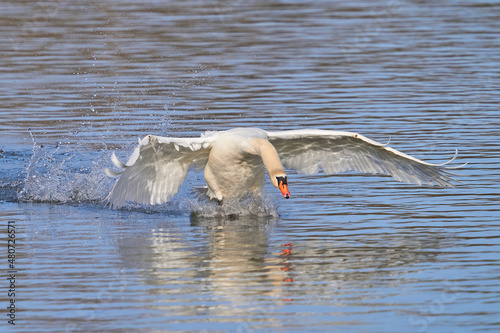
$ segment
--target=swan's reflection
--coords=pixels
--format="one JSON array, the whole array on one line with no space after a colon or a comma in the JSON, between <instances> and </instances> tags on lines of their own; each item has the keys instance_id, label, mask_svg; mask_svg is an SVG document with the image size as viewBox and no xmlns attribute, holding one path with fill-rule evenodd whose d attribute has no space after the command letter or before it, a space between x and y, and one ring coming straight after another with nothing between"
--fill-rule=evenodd
<instances>
[{"instance_id":1,"label":"swan's reflection","mask_svg":"<svg viewBox=\"0 0 500 333\"><path fill-rule=\"evenodd\" d=\"M305 236L295 232L287 245L274 230L282 223L277 218L241 216L237 219L211 218L192 216L189 225L179 226L174 223L160 223L141 239L121 239L119 249L125 265L143 269L143 284L151 286L149 293L159 295L165 303L176 302L176 306L167 311L186 314L196 314L216 311L217 315L236 315L249 312L261 317L265 311L280 308L283 304L303 299L311 299L341 307L353 302L361 302L378 296L367 292L352 292L374 287L387 288L402 284L408 272L418 272L418 264L438 261L435 252L424 249L438 249L446 245L440 235L427 232L411 238L407 236L382 231L376 235L373 230L358 230L366 236L357 236L358 244L347 236L329 235L325 230L315 234L308 232Z\"/></svg>"},{"instance_id":2,"label":"swan's reflection","mask_svg":"<svg viewBox=\"0 0 500 333\"><path fill-rule=\"evenodd\" d=\"M271 247L269 243L269 235L277 222L277 218L267 217L263 218L248 216L232 220L222 220L196 217L192 218L192 225L203 228L207 234L209 241L207 250L209 261L209 280L214 292L219 295L230 298L240 295L249 295L253 294L266 295L275 295L280 294L280 287L286 277L285 273L279 268L282 260L277 253L279 249Z\"/></svg>"}]
</instances>

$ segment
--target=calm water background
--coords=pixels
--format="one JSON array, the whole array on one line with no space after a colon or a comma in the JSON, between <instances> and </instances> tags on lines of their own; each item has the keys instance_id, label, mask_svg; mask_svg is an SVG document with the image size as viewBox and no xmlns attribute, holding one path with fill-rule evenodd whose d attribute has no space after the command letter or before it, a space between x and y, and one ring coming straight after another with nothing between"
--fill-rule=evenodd
<instances>
[{"instance_id":1,"label":"calm water background","mask_svg":"<svg viewBox=\"0 0 500 333\"><path fill-rule=\"evenodd\" d=\"M0 216L1 222L0 271L7 276L7 220L16 221L16 332L238 331L243 332L337 331L346 332L496 332L500 330L500 224L499 219L500 163L500 5L498 1L194 1L3 1L0 5ZM206 130L226 129L237 126L257 126L270 130L312 127L356 131L382 142L430 162L445 162L458 148L458 163L469 162L457 178L461 183L449 190L399 184L385 177L350 175L332 177L289 174L293 199L285 201L270 187L260 215L245 215L235 221L213 216L211 207L196 200L189 189L203 185L202 175L192 174L174 202L160 207L130 207L117 211L108 209L102 202L113 184L102 172L113 150L124 160L139 138L147 134L191 136ZM0 285L0 331L14 328L7 324L8 287L5 278Z\"/></svg>"}]
</instances>

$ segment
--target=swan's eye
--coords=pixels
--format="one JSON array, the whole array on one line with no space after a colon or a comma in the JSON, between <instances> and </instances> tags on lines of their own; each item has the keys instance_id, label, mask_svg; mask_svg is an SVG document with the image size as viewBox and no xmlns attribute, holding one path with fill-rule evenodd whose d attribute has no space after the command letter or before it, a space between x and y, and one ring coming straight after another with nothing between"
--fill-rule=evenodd
<instances>
[{"instance_id":1,"label":"swan's eye","mask_svg":"<svg viewBox=\"0 0 500 333\"><path fill-rule=\"evenodd\" d=\"M279 176L281 177L276 177L278 184L278 185L282 184L287 185L287 179L286 175L285 177Z\"/></svg>"}]
</instances>

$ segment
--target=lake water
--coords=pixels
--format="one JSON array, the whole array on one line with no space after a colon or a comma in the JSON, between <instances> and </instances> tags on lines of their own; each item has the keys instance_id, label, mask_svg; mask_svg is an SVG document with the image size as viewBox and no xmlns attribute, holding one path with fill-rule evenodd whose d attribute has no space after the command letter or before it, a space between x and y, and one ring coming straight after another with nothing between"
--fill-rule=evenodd
<instances>
[{"instance_id":1,"label":"lake water","mask_svg":"<svg viewBox=\"0 0 500 333\"><path fill-rule=\"evenodd\" d=\"M0 331L35 332L158 332L162 331L249 332L498 332L500 328L500 92L500 4L496 1L252 1L17 1L5 0L1 2L0 31L0 216L1 222L0 271ZM405 152L434 163L446 162L458 148L457 164L470 163L456 172L457 188L443 189L400 184L386 177L347 174L333 177L289 174L292 199L286 200L267 183L265 202L241 209L254 212L232 219L214 216L212 206L196 199L190 188L205 185L201 174L192 174L173 202L157 207L132 206L111 211L103 201L114 183L102 173L112 151L125 160L140 137L150 134L169 136L197 136L205 130L221 130L239 126L255 126L270 130L313 128L355 131ZM15 235L15 261L8 262L8 235ZM8 323L11 300L15 301L15 326ZM15 296L8 296L10 275L15 274Z\"/></svg>"}]
</instances>

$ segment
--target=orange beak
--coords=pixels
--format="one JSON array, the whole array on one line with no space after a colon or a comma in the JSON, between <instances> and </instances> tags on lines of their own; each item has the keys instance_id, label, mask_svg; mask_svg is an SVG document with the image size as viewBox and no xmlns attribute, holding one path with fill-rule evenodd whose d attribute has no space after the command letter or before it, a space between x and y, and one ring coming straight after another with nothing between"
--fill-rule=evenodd
<instances>
[{"instance_id":1,"label":"orange beak","mask_svg":"<svg viewBox=\"0 0 500 333\"><path fill-rule=\"evenodd\" d=\"M284 197L284 198L289 199L291 195L288 189L288 185L281 181L280 181L278 185L278 187L282 193Z\"/></svg>"}]
</instances>

